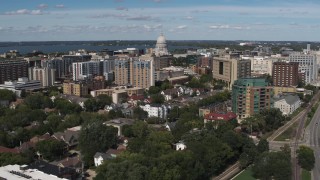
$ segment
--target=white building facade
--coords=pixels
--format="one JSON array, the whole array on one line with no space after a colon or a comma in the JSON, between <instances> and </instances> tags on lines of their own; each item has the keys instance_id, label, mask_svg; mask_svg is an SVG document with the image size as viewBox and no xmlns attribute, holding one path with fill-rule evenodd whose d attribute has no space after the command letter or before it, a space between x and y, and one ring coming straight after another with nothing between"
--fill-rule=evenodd
<instances>
[{"instance_id":1,"label":"white building facade","mask_svg":"<svg viewBox=\"0 0 320 180\"><path fill-rule=\"evenodd\" d=\"M313 54L290 54L289 57L289 61L292 62L299 62L299 72L301 72L305 74L305 83L308 84L309 84L317 80L318 74L317 56Z\"/></svg>"},{"instance_id":2,"label":"white building facade","mask_svg":"<svg viewBox=\"0 0 320 180\"><path fill-rule=\"evenodd\" d=\"M279 108L283 115L289 115L291 114L301 106L301 102L298 96L296 95L285 95L287 96L283 96L276 100L275 99L274 106L275 108Z\"/></svg>"},{"instance_id":3,"label":"white building facade","mask_svg":"<svg viewBox=\"0 0 320 180\"><path fill-rule=\"evenodd\" d=\"M164 119L168 118L167 117L168 111L168 107L164 105L156 106L152 106L149 104L142 106L139 107L141 108L148 113L148 117L158 117Z\"/></svg>"},{"instance_id":4,"label":"white building facade","mask_svg":"<svg viewBox=\"0 0 320 180\"><path fill-rule=\"evenodd\" d=\"M43 87L47 87L55 85L54 84L56 79L56 75L55 74L56 70L49 67L40 68L36 67L32 68L29 68L29 79L32 80L39 80L41 82L41 86Z\"/></svg>"},{"instance_id":5,"label":"white building facade","mask_svg":"<svg viewBox=\"0 0 320 180\"><path fill-rule=\"evenodd\" d=\"M263 74L267 74L272 75L272 70L273 62L275 62L275 59L260 57L262 56L256 56L253 58L251 58L251 70L252 74L258 74L262 75Z\"/></svg>"}]
</instances>

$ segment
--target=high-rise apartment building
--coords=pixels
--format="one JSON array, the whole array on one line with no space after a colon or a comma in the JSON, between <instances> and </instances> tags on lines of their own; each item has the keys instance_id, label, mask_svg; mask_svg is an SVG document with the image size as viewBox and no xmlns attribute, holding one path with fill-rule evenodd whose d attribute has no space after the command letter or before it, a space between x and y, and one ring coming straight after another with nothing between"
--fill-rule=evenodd
<instances>
[{"instance_id":1,"label":"high-rise apartment building","mask_svg":"<svg viewBox=\"0 0 320 180\"><path fill-rule=\"evenodd\" d=\"M213 71L212 71L214 79L221 80L227 83L229 88L230 89L231 89L233 82L239 78L251 77L251 61L249 60L244 60L236 59L228 57L223 57L225 58L213 58Z\"/></svg>"},{"instance_id":2,"label":"high-rise apartment building","mask_svg":"<svg viewBox=\"0 0 320 180\"><path fill-rule=\"evenodd\" d=\"M41 86L44 87L53 86L55 82L55 69L49 68L44 68L32 67L34 68L29 68L29 79L32 80L39 80L41 82Z\"/></svg>"},{"instance_id":3,"label":"high-rise apartment building","mask_svg":"<svg viewBox=\"0 0 320 180\"><path fill-rule=\"evenodd\" d=\"M266 58L258 56L256 56L251 59L251 71L253 76L260 76L266 74L272 75L272 70L273 62L277 61L276 60L271 58Z\"/></svg>"},{"instance_id":4,"label":"high-rise apartment building","mask_svg":"<svg viewBox=\"0 0 320 180\"><path fill-rule=\"evenodd\" d=\"M16 80L21 77L28 77L28 65L27 61L23 60L0 60L0 84L3 84L5 80L6 81L12 80L12 81Z\"/></svg>"},{"instance_id":5,"label":"high-rise apartment building","mask_svg":"<svg viewBox=\"0 0 320 180\"><path fill-rule=\"evenodd\" d=\"M318 71L317 59L316 55L312 54L290 54L289 57L289 61L292 62L298 62L299 64L299 71L300 73L304 73L305 79L305 83L308 84L314 82L316 79L317 81Z\"/></svg>"},{"instance_id":6,"label":"high-rise apartment building","mask_svg":"<svg viewBox=\"0 0 320 180\"><path fill-rule=\"evenodd\" d=\"M135 59L131 58L129 59L123 59L115 60L115 83L118 85L131 85L135 87L148 88L154 85L155 81L154 76L155 70L154 72L154 67L153 60L147 60Z\"/></svg>"},{"instance_id":7,"label":"high-rise apartment building","mask_svg":"<svg viewBox=\"0 0 320 180\"><path fill-rule=\"evenodd\" d=\"M66 55L61 58L57 58L49 60L45 60L41 62L41 66L44 67L49 67L53 69L56 69L56 78L71 78L72 76L73 71L72 64L76 62L83 62L90 61L91 57L91 55Z\"/></svg>"},{"instance_id":8,"label":"high-rise apartment building","mask_svg":"<svg viewBox=\"0 0 320 180\"><path fill-rule=\"evenodd\" d=\"M299 63L297 62L274 62L273 67L272 75L273 79L273 85L276 86L285 87L296 86L298 85L299 77L298 72L299 74Z\"/></svg>"},{"instance_id":9,"label":"high-rise apartment building","mask_svg":"<svg viewBox=\"0 0 320 180\"><path fill-rule=\"evenodd\" d=\"M266 109L270 109L273 105L272 97L273 95L272 86L269 86L267 81L263 78L242 78L235 81L232 88L232 111L238 115L239 119L248 117L249 116L260 112L261 110Z\"/></svg>"}]
</instances>

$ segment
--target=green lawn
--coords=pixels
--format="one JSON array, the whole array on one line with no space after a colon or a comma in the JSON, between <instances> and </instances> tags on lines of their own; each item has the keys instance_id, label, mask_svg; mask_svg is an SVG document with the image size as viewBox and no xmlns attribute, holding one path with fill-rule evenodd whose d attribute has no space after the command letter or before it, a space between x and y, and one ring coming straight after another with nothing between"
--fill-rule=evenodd
<instances>
[{"instance_id":1,"label":"green lawn","mask_svg":"<svg viewBox=\"0 0 320 180\"><path fill-rule=\"evenodd\" d=\"M253 174L250 166L249 168L248 168L239 174L239 175L232 179L235 180L256 180L253 176Z\"/></svg>"},{"instance_id":2,"label":"green lawn","mask_svg":"<svg viewBox=\"0 0 320 180\"><path fill-rule=\"evenodd\" d=\"M288 141L286 140L291 139L293 134L297 127L298 123L299 122L296 122L293 124L285 131L277 137L276 136L275 141Z\"/></svg>"},{"instance_id":3,"label":"green lawn","mask_svg":"<svg viewBox=\"0 0 320 180\"><path fill-rule=\"evenodd\" d=\"M302 173L301 178L303 180L311 180L311 173L308 171L304 169L302 169Z\"/></svg>"}]
</instances>

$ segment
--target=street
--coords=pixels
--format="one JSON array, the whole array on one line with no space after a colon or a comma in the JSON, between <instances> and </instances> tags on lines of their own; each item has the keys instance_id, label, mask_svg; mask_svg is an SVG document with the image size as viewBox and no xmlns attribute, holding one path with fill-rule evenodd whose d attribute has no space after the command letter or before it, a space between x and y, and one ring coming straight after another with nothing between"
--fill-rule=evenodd
<instances>
[{"instance_id":1,"label":"street","mask_svg":"<svg viewBox=\"0 0 320 180\"><path fill-rule=\"evenodd\" d=\"M305 130L305 138L304 138L307 145L314 149L315 159L315 166L312 172L312 175L313 179L320 177L320 156L319 137L320 139L319 134L320 128L318 124L320 123L320 106L319 106L314 115L312 120L308 126Z\"/></svg>"}]
</instances>

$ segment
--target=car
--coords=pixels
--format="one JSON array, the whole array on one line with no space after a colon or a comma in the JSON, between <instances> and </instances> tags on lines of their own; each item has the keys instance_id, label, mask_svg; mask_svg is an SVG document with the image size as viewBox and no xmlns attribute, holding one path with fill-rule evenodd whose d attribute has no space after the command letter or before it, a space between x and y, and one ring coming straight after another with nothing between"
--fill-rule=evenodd
<instances>
[{"instance_id":1,"label":"car","mask_svg":"<svg viewBox=\"0 0 320 180\"><path fill-rule=\"evenodd\" d=\"M316 122L315 125L318 125L318 122Z\"/></svg>"}]
</instances>

